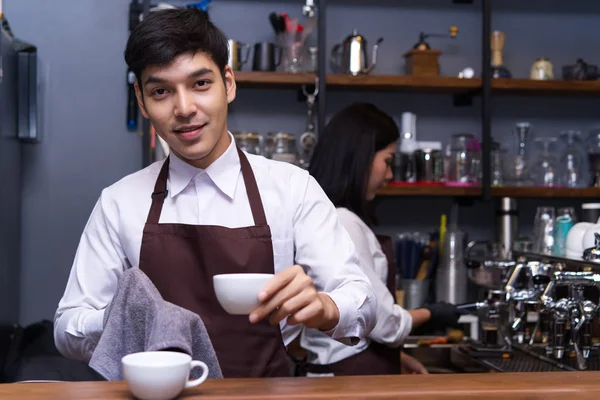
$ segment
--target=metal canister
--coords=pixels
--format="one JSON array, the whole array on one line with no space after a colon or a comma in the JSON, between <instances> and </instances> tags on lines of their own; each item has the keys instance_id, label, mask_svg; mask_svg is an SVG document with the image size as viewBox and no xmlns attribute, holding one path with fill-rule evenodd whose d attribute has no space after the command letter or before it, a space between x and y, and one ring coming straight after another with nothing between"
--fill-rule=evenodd
<instances>
[{"instance_id":1,"label":"metal canister","mask_svg":"<svg viewBox=\"0 0 600 400\"><path fill-rule=\"evenodd\" d=\"M249 132L233 132L232 135L233 135L237 145L241 150L251 154L262 155L261 144L261 135L257 133Z\"/></svg>"},{"instance_id":2,"label":"metal canister","mask_svg":"<svg viewBox=\"0 0 600 400\"><path fill-rule=\"evenodd\" d=\"M496 212L496 240L501 246L502 251L501 258L504 259L511 259L514 243L518 236L518 228L519 214L516 200L514 198L502 197L499 202L499 206Z\"/></svg>"},{"instance_id":3,"label":"metal canister","mask_svg":"<svg viewBox=\"0 0 600 400\"><path fill-rule=\"evenodd\" d=\"M424 182L438 182L442 180L443 174L443 162L441 154L441 142L419 142L419 149L415 152L416 162L416 173L417 181Z\"/></svg>"},{"instance_id":4,"label":"metal canister","mask_svg":"<svg viewBox=\"0 0 600 400\"><path fill-rule=\"evenodd\" d=\"M463 255L464 243L464 233L456 229L447 231L444 238L439 266L436 275L436 285L435 287L436 301L443 301L454 304L462 304L467 302L467 295L468 275Z\"/></svg>"}]
</instances>

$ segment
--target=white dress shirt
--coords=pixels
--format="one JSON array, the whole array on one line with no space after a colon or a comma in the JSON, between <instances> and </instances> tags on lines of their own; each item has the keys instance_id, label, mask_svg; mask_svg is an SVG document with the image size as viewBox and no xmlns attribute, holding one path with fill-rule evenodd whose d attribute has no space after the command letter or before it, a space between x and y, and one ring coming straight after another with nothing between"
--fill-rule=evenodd
<instances>
[{"instance_id":1,"label":"white dress shirt","mask_svg":"<svg viewBox=\"0 0 600 400\"><path fill-rule=\"evenodd\" d=\"M295 264L301 265L312 279L317 290L327 293L337 305L340 313L339 323L328 335L346 343L356 343L370 332L376 323L376 299L367 277L357 265L358 261L352 240L340 223L334 207L315 180L305 171L290 164L247 154L254 173L272 235L275 274ZM164 161L158 161L104 189L86 225L79 244L64 294L56 311L54 336L57 349L67 357L88 361L102 333L104 310L115 294L119 278L126 269L139 266L140 253L143 230L151 204L151 194ZM225 153L205 170L195 168L172 154L169 168L168 195L165 199L159 222L202 225L217 225L234 228L254 225L234 140L230 133L231 143ZM284 319L280 325L284 341L287 346L300 332L301 326L289 326Z\"/></svg>"},{"instance_id":2,"label":"white dress shirt","mask_svg":"<svg viewBox=\"0 0 600 400\"><path fill-rule=\"evenodd\" d=\"M388 263L375 234L356 214L345 208L337 208L339 220L350 235L355 244L359 259L359 265L368 277L377 297L377 324L368 337L363 339L355 346L347 346L314 329L304 329L301 338L301 346L308 351L308 363L324 365L340 361L364 351L369 345L372 340L393 347L399 347L404 339L408 336L412 328L412 319L408 311L397 305L387 287Z\"/></svg>"}]
</instances>

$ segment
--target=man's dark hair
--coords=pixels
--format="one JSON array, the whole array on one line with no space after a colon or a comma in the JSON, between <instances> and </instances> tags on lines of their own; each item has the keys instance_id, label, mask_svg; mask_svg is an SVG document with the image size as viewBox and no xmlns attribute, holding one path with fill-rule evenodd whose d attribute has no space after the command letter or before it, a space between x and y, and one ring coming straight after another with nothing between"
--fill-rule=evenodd
<instances>
[{"instance_id":1,"label":"man's dark hair","mask_svg":"<svg viewBox=\"0 0 600 400\"><path fill-rule=\"evenodd\" d=\"M168 9L150 12L136 27L130 35L125 52L125 61L140 83L142 72L149 66L167 66L177 57L183 54L203 53L212 59L218 67L222 75L228 61L228 47L227 38L209 19L206 13L196 8L188 9Z\"/></svg>"},{"instance_id":2,"label":"man's dark hair","mask_svg":"<svg viewBox=\"0 0 600 400\"><path fill-rule=\"evenodd\" d=\"M372 225L375 221L366 198L369 178L374 157L377 152L385 148L395 141L399 139L399 130L392 118L372 104L359 102L348 106L336 114L326 126L320 136L310 163L309 172L317 181L331 201L337 207L344 207L355 213L368 225Z\"/></svg>"}]
</instances>

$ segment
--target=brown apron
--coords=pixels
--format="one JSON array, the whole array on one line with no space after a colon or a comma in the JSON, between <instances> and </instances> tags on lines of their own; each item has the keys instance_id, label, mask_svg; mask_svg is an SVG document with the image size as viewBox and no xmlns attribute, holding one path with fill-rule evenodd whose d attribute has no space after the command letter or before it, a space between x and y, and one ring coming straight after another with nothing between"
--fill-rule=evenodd
<instances>
[{"instance_id":1,"label":"brown apron","mask_svg":"<svg viewBox=\"0 0 600 400\"><path fill-rule=\"evenodd\" d=\"M392 348L372 340L368 347L360 353L335 363L327 365L308 364L305 369L309 372L319 374L332 373L337 376L350 375L389 375L401 373L400 362L400 358L401 348ZM388 269L387 280L386 284L395 301L396 301L396 265L394 255L393 241L390 236L377 235L377 238L387 259Z\"/></svg>"},{"instance_id":2,"label":"brown apron","mask_svg":"<svg viewBox=\"0 0 600 400\"><path fill-rule=\"evenodd\" d=\"M165 300L198 314L205 324L225 378L291 376L291 362L285 351L279 325L270 325L268 319L252 325L246 315L228 315L219 304L214 291L213 275L225 273L274 273L274 260L270 228L267 222L260 195L252 169L245 155L238 149L242 173L255 225L241 228L229 228L221 226L177 224L159 224L162 207L167 193L167 183L169 167L169 157L165 162L159 174L152 196L152 203L143 233L140 258L140 267L149 277Z\"/></svg>"}]
</instances>

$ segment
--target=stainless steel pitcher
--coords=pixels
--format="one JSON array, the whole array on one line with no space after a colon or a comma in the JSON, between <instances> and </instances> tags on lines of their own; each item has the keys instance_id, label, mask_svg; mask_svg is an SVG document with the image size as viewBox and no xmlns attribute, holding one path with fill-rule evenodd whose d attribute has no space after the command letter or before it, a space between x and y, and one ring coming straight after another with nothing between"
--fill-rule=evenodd
<instances>
[{"instance_id":1,"label":"stainless steel pitcher","mask_svg":"<svg viewBox=\"0 0 600 400\"><path fill-rule=\"evenodd\" d=\"M372 62L369 66L367 51L367 42L364 36L360 35L355 28L352 33L341 44L337 44L332 48L331 55L331 64L335 71L339 73L348 73L353 75L368 74L373 70L376 65L376 61L378 48L384 38L379 38L373 48Z\"/></svg>"},{"instance_id":2,"label":"stainless steel pitcher","mask_svg":"<svg viewBox=\"0 0 600 400\"><path fill-rule=\"evenodd\" d=\"M248 61L250 49L250 45L242 43L238 41L229 39L228 42L229 52L228 65L235 71L241 70L242 66ZM242 50L245 49L245 53L242 58Z\"/></svg>"}]
</instances>

